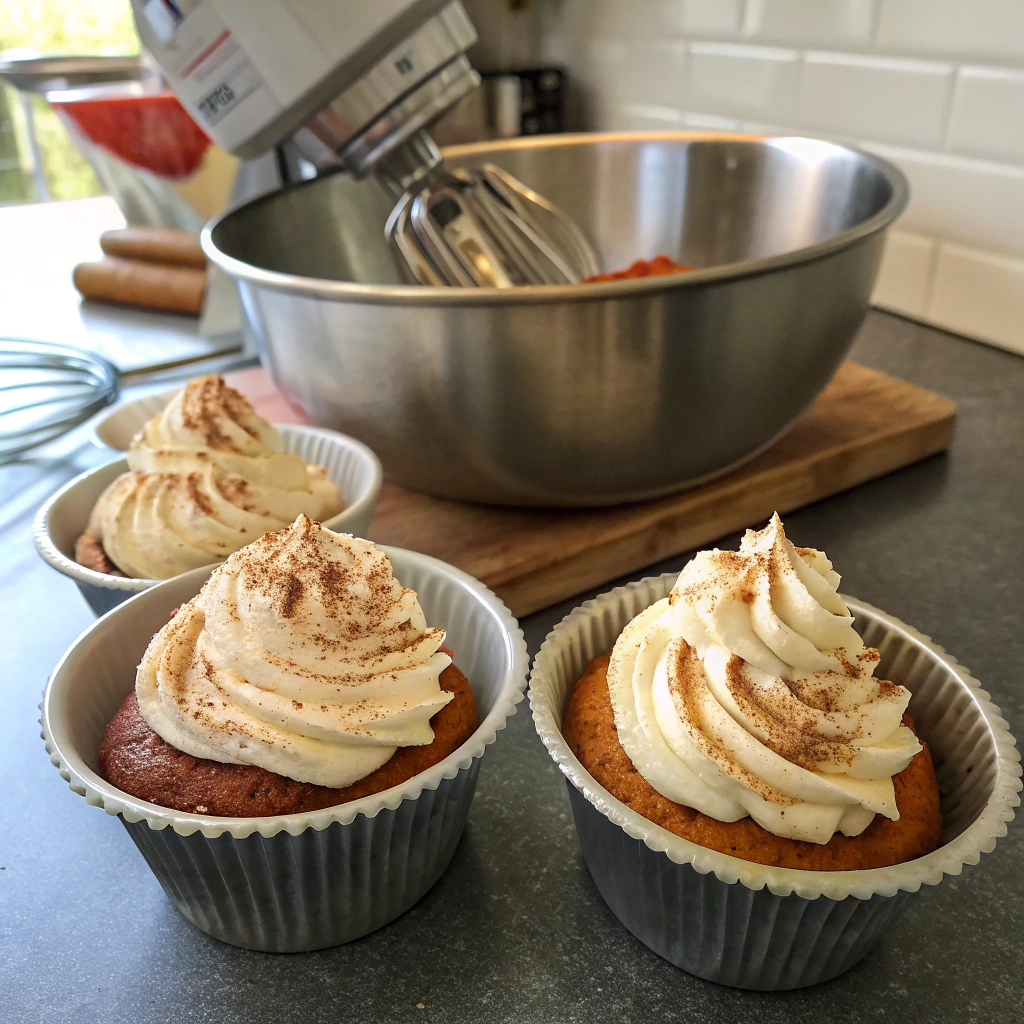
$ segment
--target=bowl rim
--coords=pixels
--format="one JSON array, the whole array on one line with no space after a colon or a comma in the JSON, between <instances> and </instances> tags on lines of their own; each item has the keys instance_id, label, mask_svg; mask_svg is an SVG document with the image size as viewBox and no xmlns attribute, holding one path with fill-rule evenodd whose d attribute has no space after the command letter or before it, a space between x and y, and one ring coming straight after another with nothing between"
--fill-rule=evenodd
<instances>
[{"instance_id":1,"label":"bowl rim","mask_svg":"<svg viewBox=\"0 0 1024 1024\"><path fill-rule=\"evenodd\" d=\"M108 590L136 593L167 581L115 576L84 567L63 553L52 538L51 527L55 506L98 474L112 472L114 466L119 466L118 474L128 471L127 457L122 456L85 471L65 484L46 500L36 513L32 531L34 545L38 554L53 568L77 582ZM354 452L371 471L371 479L364 491L338 514L320 524L334 532L344 533L347 525L361 516L378 501L383 482L383 467L375 453L361 441L331 429L302 424L275 424L274 428L282 435L304 433L328 438Z\"/></svg>"},{"instance_id":2,"label":"bowl rim","mask_svg":"<svg viewBox=\"0 0 1024 1024\"><path fill-rule=\"evenodd\" d=\"M452 779L484 754L525 696L529 658L524 635L517 621L499 597L472 576L432 556L388 545L378 546L390 557L414 561L429 571L448 577L470 593L499 624L507 668L493 704L469 739L441 761L406 782L375 794L327 808L290 815L238 818L180 812L133 797L102 779L75 751L62 750L51 733L55 685L78 650L113 617L123 615L136 601L166 601L169 609L180 601L162 594L172 585L181 586L187 577L197 593L216 566L202 567L160 583L112 609L85 629L70 646L50 674L39 705L41 734L51 761L74 793L84 796L88 804L102 807L109 815L122 815L127 822L145 821L154 831L169 827L184 837L199 831L208 839L227 834L239 840L258 833L267 839L283 831L295 836L309 828L320 831L337 822L345 826L360 815L371 818L384 809L396 809L403 801L415 799L425 790L436 790L443 780Z\"/></svg>"},{"instance_id":3,"label":"bowl rim","mask_svg":"<svg viewBox=\"0 0 1024 1024\"><path fill-rule=\"evenodd\" d=\"M407 306L461 306L582 302L629 298L735 280L765 274L818 259L847 248L869 236L884 230L903 212L909 200L909 185L904 173L887 160L861 149L829 140L793 134L751 134L722 131L632 131L543 135L447 147L444 152L448 158L463 159L485 152L590 145L599 142L659 140L672 141L727 141L745 145L776 145L787 142L808 143L856 154L889 182L893 191L885 205L869 218L831 238L784 253L671 275L585 284L516 287L512 289L488 288L460 288L414 285L374 285L315 278L265 269L227 254L219 248L213 236L223 224L257 206L272 202L281 194L315 186L323 180L322 176L262 195L211 220L201 232L201 245L208 259L231 277L261 288L322 299L371 304L395 304Z\"/></svg>"},{"instance_id":4,"label":"bowl rim","mask_svg":"<svg viewBox=\"0 0 1024 1024\"><path fill-rule=\"evenodd\" d=\"M124 452L128 450L114 447L100 437L100 432L107 422L132 407L142 403L159 399L169 401L182 389L179 385L169 387L156 387L145 393L128 398L122 397L114 403L98 412L85 423L89 439L94 445L103 450L115 452Z\"/></svg>"},{"instance_id":5,"label":"bowl rim","mask_svg":"<svg viewBox=\"0 0 1024 1024\"><path fill-rule=\"evenodd\" d=\"M551 681L561 645L573 646L582 627L619 601L629 591L645 587L666 596L678 577L676 572L627 583L586 602L571 611L549 632L536 656L530 676L530 705L536 729L549 754L569 781L604 817L655 852L664 853L674 864L689 865L702 874L713 872L719 880L757 890L766 888L775 895L839 900L852 896L866 900L875 895L892 896L899 891L917 892L922 885L937 885L945 874L958 875L965 864L976 864L1006 832L1006 823L1014 818L1014 808L1020 804L1021 758L1006 721L978 681L940 646L924 634L870 604L843 596L852 611L880 621L916 644L971 691L996 747L996 778L993 791L976 819L958 836L923 857L895 865L852 871L814 871L763 865L704 847L674 834L628 807L597 782L571 751L561 732L558 710L552 706Z\"/></svg>"}]
</instances>

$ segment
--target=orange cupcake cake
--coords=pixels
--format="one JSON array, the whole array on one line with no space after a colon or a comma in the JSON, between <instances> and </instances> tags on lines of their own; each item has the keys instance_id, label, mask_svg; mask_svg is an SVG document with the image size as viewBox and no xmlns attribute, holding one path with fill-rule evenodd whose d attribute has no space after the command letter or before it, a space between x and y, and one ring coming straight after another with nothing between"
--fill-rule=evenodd
<instances>
[{"instance_id":1,"label":"orange cupcake cake","mask_svg":"<svg viewBox=\"0 0 1024 1024\"><path fill-rule=\"evenodd\" d=\"M776 515L763 531L747 533L738 552L713 550L699 553L683 571L670 595L639 614L626 626L612 650L594 660L575 687L562 727L567 742L584 767L616 798L669 831L701 845L754 862L814 870L855 870L896 864L932 852L941 842L939 795L929 751L916 735L906 710L911 695L904 687L874 677L879 652L865 647L837 590L840 579L823 553L790 544Z\"/></svg>"}]
</instances>

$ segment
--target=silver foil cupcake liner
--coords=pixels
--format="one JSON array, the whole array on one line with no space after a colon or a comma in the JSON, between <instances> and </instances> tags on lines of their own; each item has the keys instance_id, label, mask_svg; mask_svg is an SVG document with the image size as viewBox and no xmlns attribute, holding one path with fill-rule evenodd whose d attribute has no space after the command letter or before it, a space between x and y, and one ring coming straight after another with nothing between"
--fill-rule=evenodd
<instances>
[{"instance_id":1,"label":"silver foil cupcake liner","mask_svg":"<svg viewBox=\"0 0 1024 1024\"><path fill-rule=\"evenodd\" d=\"M89 606L97 616L104 614L133 596L156 585L159 581L115 576L94 571L78 564L74 558L75 543L84 531L95 503L107 486L128 469L127 459L119 459L83 473L58 490L37 512L33 529L34 544L38 553L46 562L76 583ZM345 507L340 514L322 524L335 532L365 536L374 513L382 485L383 473L379 460L371 450L359 441L334 431L309 426L277 425L286 451L299 455L308 463L323 466L328 476L338 487Z\"/></svg>"},{"instance_id":2,"label":"silver foil cupcake liner","mask_svg":"<svg viewBox=\"0 0 1024 1024\"><path fill-rule=\"evenodd\" d=\"M442 779L437 789L378 812L374 817L358 816L346 826L336 821L321 830L310 827L294 836L284 831L268 838L256 832L240 840L226 833L211 839L198 832L183 836L170 828L155 832L148 821L123 823L171 900L191 923L223 942L272 953L311 950L352 941L382 927L408 910L435 884L450 863L463 831L475 790L480 761L475 760L452 779Z\"/></svg>"},{"instance_id":3,"label":"silver foil cupcake liner","mask_svg":"<svg viewBox=\"0 0 1024 1024\"><path fill-rule=\"evenodd\" d=\"M481 757L523 697L529 659L519 626L499 599L470 576L426 555L385 547L399 581L417 592L428 621L444 627L457 664L471 683L482 723L471 738L450 756L402 785L356 801L302 814L254 818L229 818L178 812L134 798L110 785L98 774L98 748L107 724L134 684L136 667L150 640L174 608L196 594L213 568L199 569L154 586L111 611L82 634L53 671L41 704L42 735L51 758L73 790L122 821L171 900L192 923L220 940L248 948L289 953L345 943L385 925L417 902L443 874L459 842L473 798Z\"/></svg>"},{"instance_id":4,"label":"silver foil cupcake liner","mask_svg":"<svg viewBox=\"0 0 1024 1024\"><path fill-rule=\"evenodd\" d=\"M561 724L573 687L592 658L610 649L623 628L635 615L668 593L677 576L670 574L621 587L575 609L550 633L535 660L529 697L538 734L568 780L572 809L584 858L599 891L619 920L650 949L694 975L729 986L761 990L791 989L829 980L853 966L872 948L909 897L924 884L937 884L945 874L955 875L993 849L1020 801L1020 756L998 710L968 672L927 637L873 607L846 598L865 643L880 651L878 676L906 685L913 694L909 710L935 761L943 815L943 844L936 852L903 864L861 871L814 872L754 864L686 841L639 815L600 786L573 755L561 734Z\"/></svg>"}]
</instances>

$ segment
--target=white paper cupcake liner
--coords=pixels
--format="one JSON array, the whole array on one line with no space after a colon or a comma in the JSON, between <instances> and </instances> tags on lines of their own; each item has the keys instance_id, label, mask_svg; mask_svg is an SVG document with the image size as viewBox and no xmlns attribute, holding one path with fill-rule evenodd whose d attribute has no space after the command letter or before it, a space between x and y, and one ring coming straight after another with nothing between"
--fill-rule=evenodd
<instances>
[{"instance_id":1,"label":"white paper cupcake liner","mask_svg":"<svg viewBox=\"0 0 1024 1024\"><path fill-rule=\"evenodd\" d=\"M78 564L74 558L74 544L84 531L95 502L106 487L128 469L127 460L120 459L81 474L55 493L38 511L32 529L36 550L46 562L76 583L93 612L100 616L134 595L152 587L159 581L115 576L94 571ZM382 467L375 454L361 442L331 430L309 426L277 425L286 451L297 454L309 463L323 466L329 478L338 486L345 508L339 515L322 524L335 532L365 536L373 516L383 481Z\"/></svg>"},{"instance_id":2,"label":"white paper cupcake liner","mask_svg":"<svg viewBox=\"0 0 1024 1024\"><path fill-rule=\"evenodd\" d=\"M611 648L624 626L638 613L668 593L678 577L668 574L620 587L575 609L549 634L534 662L529 695L537 732L568 780L572 806L585 861L604 899L626 927L660 955L693 974L728 985L757 989L795 988L827 980L850 968L872 947L910 894L955 874L993 849L1020 801L1020 756L1004 720L977 681L929 638L871 606L847 599L865 643L880 650L879 676L908 686L913 695L909 709L935 760L943 811L943 845L931 854L900 865L861 871L814 872L755 864L696 845L656 825L613 797L580 764L561 735L561 723L574 685L592 659Z\"/></svg>"},{"instance_id":3,"label":"white paper cupcake liner","mask_svg":"<svg viewBox=\"0 0 1024 1024\"><path fill-rule=\"evenodd\" d=\"M400 786L338 806L300 814L253 818L230 818L177 812L130 796L107 783L98 773L98 748L107 724L135 682L135 668L151 638L175 607L195 595L213 568L199 569L157 585L105 615L79 637L55 668L42 699L40 724L48 753L73 791L120 818L173 902L191 922L218 939L249 948L280 952L321 948L356 939L394 919L421 898L445 870L460 839L474 792L480 759L523 697L529 660L518 624L498 598L473 578L433 558L401 549L384 547L399 581L417 592L428 621L444 627L457 664L471 682L482 723L471 738L449 757Z\"/></svg>"}]
</instances>

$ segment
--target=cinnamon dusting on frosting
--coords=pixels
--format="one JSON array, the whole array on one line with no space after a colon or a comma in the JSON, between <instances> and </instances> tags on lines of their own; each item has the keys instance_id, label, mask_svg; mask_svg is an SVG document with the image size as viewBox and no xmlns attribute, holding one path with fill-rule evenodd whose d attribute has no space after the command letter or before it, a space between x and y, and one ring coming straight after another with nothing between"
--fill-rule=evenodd
<instances>
[{"instance_id":1,"label":"cinnamon dusting on frosting","mask_svg":"<svg viewBox=\"0 0 1024 1024\"><path fill-rule=\"evenodd\" d=\"M196 507L204 514L208 516L213 514L213 507L208 497L202 492L201 487L202 478L199 473L190 473L187 477L187 488L189 497ZM180 476L174 475L176 480L180 480Z\"/></svg>"},{"instance_id":2,"label":"cinnamon dusting on frosting","mask_svg":"<svg viewBox=\"0 0 1024 1024\"><path fill-rule=\"evenodd\" d=\"M212 374L193 379L185 388L181 408L184 427L202 434L206 447L216 450L241 453L242 449L222 430L221 422L225 414L254 439L259 439L259 432L250 421L256 414L249 402L237 391L229 387L220 375Z\"/></svg>"},{"instance_id":3,"label":"cinnamon dusting on frosting","mask_svg":"<svg viewBox=\"0 0 1024 1024\"><path fill-rule=\"evenodd\" d=\"M877 814L898 818L892 781L921 747L901 721L911 694L902 687L873 677L879 652L864 647L838 589L840 579L822 552L789 544L777 515L762 532L747 531L739 551L703 551L686 566L669 596L648 608L627 625L613 649L608 671L609 690L621 744L640 774L662 795L726 822L748 815L777 835L824 843L837 831L857 836Z\"/></svg>"},{"instance_id":4,"label":"cinnamon dusting on frosting","mask_svg":"<svg viewBox=\"0 0 1024 1024\"><path fill-rule=\"evenodd\" d=\"M395 581L388 558L369 542L334 534L302 515L289 528L269 533L232 556L212 574L199 596L182 608L151 644L138 673L137 688L140 710L150 726L169 743L196 756L257 765L301 781L341 788L380 767L398 747L431 743L430 717L452 698L437 683L450 658L439 651L445 631L427 627L415 594Z\"/></svg>"},{"instance_id":5,"label":"cinnamon dusting on frosting","mask_svg":"<svg viewBox=\"0 0 1024 1024\"><path fill-rule=\"evenodd\" d=\"M129 472L118 478L99 498L90 519L89 532L100 540L111 561L129 576L161 580L220 559L267 532L283 528L301 512L327 521L344 507L338 489L321 467L305 463L298 455L285 452L282 438L239 393L228 387L220 376L210 375L192 381L133 438L128 454Z\"/></svg>"},{"instance_id":6,"label":"cinnamon dusting on frosting","mask_svg":"<svg viewBox=\"0 0 1024 1024\"><path fill-rule=\"evenodd\" d=\"M764 783L760 778L740 764L703 716L699 696L705 685L703 667L695 649L684 640L680 639L670 644L667 652L673 659L674 671L669 674L669 690L684 709L688 719L694 726L689 737L703 755L713 762L727 775L735 779L767 801L786 806L796 801Z\"/></svg>"}]
</instances>

